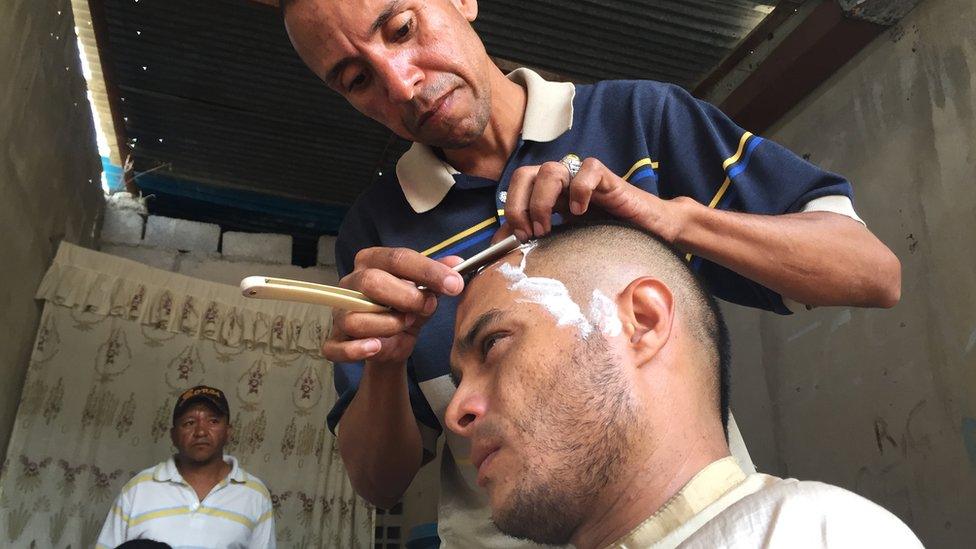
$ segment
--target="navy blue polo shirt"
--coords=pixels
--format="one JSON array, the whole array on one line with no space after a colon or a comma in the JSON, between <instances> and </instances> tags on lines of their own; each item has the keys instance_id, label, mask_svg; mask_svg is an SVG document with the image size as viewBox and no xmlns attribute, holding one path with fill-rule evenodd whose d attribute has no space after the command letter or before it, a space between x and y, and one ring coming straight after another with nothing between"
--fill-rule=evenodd
<instances>
[{"instance_id":1,"label":"navy blue polo shirt","mask_svg":"<svg viewBox=\"0 0 976 549\"><path fill-rule=\"evenodd\" d=\"M560 159L572 152L581 158L594 157L635 186L666 199L685 195L716 209L771 215L816 210L834 211L857 219L851 201L852 187L844 178L815 167L779 145L741 129L715 107L695 99L680 87L649 81L608 81L590 85L546 82L532 72L522 69L508 76L527 88L528 96L523 132L498 181L458 173L424 146L417 144L400 160L396 175L388 174L361 195L345 218L336 245L336 261L340 277L351 271L357 251L371 246L408 247L437 259L448 255L470 256L484 249L503 220L505 192L514 169ZM424 436L424 448L431 456L449 394L440 384L436 394L422 389L426 382L447 376L457 298L441 297L434 317L423 327L408 363L411 404ZM712 262L690 256L691 264L714 295L727 301L786 314L790 313L779 294ZM338 400L328 418L333 430L356 391L363 370L360 363L336 364L334 374Z\"/></svg>"}]
</instances>

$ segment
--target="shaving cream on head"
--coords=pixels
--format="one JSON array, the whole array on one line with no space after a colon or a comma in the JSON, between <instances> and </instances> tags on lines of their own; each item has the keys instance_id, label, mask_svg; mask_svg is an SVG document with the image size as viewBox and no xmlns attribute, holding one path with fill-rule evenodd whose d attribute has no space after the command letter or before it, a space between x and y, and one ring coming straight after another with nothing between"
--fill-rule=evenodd
<instances>
[{"instance_id":1,"label":"shaving cream on head","mask_svg":"<svg viewBox=\"0 0 976 549\"><path fill-rule=\"evenodd\" d=\"M544 277L528 277L525 273L527 257L537 244L534 240L519 247L523 255L518 267L505 262L499 266L499 271L508 281L509 290L519 292L522 296L517 302L538 304L548 311L556 320L558 326L576 326L582 337L587 338L597 327L605 336L612 337L620 335L622 327L616 303L598 289L593 290L589 306L589 315L584 315L582 309L571 297L568 289L562 281Z\"/></svg>"},{"instance_id":2,"label":"shaving cream on head","mask_svg":"<svg viewBox=\"0 0 976 549\"><path fill-rule=\"evenodd\" d=\"M524 297L517 299L518 302L538 304L547 310L556 320L558 326L576 326L580 333L584 338L589 336L594 328L584 315L579 305L573 301L566 286L560 281L555 279L542 277L529 277L524 273L528 254L537 245L534 241L523 245L520 249L523 255L520 265L516 267L508 263L504 263L499 267L499 271L508 281L508 289L518 292Z\"/></svg>"},{"instance_id":3,"label":"shaving cream on head","mask_svg":"<svg viewBox=\"0 0 976 549\"><path fill-rule=\"evenodd\" d=\"M606 336L612 337L620 335L622 331L622 325L619 315L617 306L615 302L604 294L598 289L594 289L592 293L589 309L589 320Z\"/></svg>"}]
</instances>

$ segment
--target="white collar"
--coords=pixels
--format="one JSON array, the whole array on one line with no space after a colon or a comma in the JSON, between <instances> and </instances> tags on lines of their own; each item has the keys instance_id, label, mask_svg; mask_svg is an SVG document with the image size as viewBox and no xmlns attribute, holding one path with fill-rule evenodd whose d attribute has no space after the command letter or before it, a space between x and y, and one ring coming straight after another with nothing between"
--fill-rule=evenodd
<instances>
[{"instance_id":1,"label":"white collar","mask_svg":"<svg viewBox=\"0 0 976 549\"><path fill-rule=\"evenodd\" d=\"M659 509L624 537L608 546L617 549L654 546L666 536L691 520L709 506L746 480L746 475L733 457L727 456L711 463L700 471Z\"/></svg>"},{"instance_id":2,"label":"white collar","mask_svg":"<svg viewBox=\"0 0 976 549\"><path fill-rule=\"evenodd\" d=\"M520 68L507 75L510 80L524 86L528 93L521 137L528 141L544 142L553 141L572 127L573 119L573 100L575 96L575 85L570 82L549 82L530 69ZM416 213L423 213L437 206L455 183L453 176L460 172L438 157L429 146L415 142L396 164L396 174L406 199Z\"/></svg>"},{"instance_id":3,"label":"white collar","mask_svg":"<svg viewBox=\"0 0 976 549\"><path fill-rule=\"evenodd\" d=\"M172 455L168 460L157 465L153 473L153 480L161 482L170 482L183 483L185 482L176 465L174 457ZM243 469L239 466L239 462L234 456L224 454L223 459L226 463L231 464L231 470L226 478L238 483L242 483L246 481Z\"/></svg>"}]
</instances>

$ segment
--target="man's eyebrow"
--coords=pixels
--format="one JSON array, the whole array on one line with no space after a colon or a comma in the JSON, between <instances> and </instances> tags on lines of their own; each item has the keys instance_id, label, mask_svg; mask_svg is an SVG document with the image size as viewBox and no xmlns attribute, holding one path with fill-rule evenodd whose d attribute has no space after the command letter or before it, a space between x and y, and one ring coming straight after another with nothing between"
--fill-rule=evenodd
<instances>
[{"instance_id":1,"label":"man's eyebrow","mask_svg":"<svg viewBox=\"0 0 976 549\"><path fill-rule=\"evenodd\" d=\"M491 324L506 315L503 311L497 308L493 308L479 316L463 337L456 339L455 345L456 354L464 354L469 352L475 346L475 342L483 331ZM460 385L462 378L462 374L453 357L453 352L450 364L450 379L456 388Z\"/></svg>"},{"instance_id":2,"label":"man's eyebrow","mask_svg":"<svg viewBox=\"0 0 976 549\"><path fill-rule=\"evenodd\" d=\"M405 0L391 0L373 22L369 30L368 36L372 36L377 32L395 15L399 12ZM331 86L347 66L355 60L351 57L345 57L336 63L327 73L325 80L326 84Z\"/></svg>"},{"instance_id":3,"label":"man's eyebrow","mask_svg":"<svg viewBox=\"0 0 976 549\"><path fill-rule=\"evenodd\" d=\"M470 351L482 331L492 323L505 315L503 311L497 308L493 308L479 316L464 335L457 340L456 347L458 352L463 354Z\"/></svg>"},{"instance_id":4,"label":"man's eyebrow","mask_svg":"<svg viewBox=\"0 0 976 549\"><path fill-rule=\"evenodd\" d=\"M369 36L371 36L377 32L395 15L399 12L405 0L391 0L370 27Z\"/></svg>"}]
</instances>

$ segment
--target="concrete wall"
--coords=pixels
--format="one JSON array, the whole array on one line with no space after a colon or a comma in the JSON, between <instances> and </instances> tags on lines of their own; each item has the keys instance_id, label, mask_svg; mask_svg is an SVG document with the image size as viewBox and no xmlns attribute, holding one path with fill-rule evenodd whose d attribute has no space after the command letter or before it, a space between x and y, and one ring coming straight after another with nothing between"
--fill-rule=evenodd
<instances>
[{"instance_id":1,"label":"concrete wall","mask_svg":"<svg viewBox=\"0 0 976 549\"><path fill-rule=\"evenodd\" d=\"M733 404L745 437L761 468L789 476L822 480L849 488L887 507L906 521L929 547L971 547L976 534L976 376L976 71L976 4L971 0L925 0L894 28L874 42L770 131L768 136L827 168L846 175L855 183L857 209L872 230L896 252L903 264L903 298L894 310L823 309L787 318L735 310L731 314L740 367L750 384L737 386Z\"/></svg>"},{"instance_id":2,"label":"concrete wall","mask_svg":"<svg viewBox=\"0 0 976 549\"><path fill-rule=\"evenodd\" d=\"M99 177L101 169L75 40L72 14L67 1L6 0L0 3L0 178L0 263L0 398L0 451L5 452L38 323L40 305L32 299L35 291L61 240L91 245L102 205Z\"/></svg>"}]
</instances>

